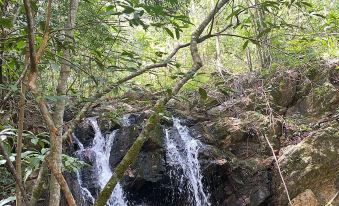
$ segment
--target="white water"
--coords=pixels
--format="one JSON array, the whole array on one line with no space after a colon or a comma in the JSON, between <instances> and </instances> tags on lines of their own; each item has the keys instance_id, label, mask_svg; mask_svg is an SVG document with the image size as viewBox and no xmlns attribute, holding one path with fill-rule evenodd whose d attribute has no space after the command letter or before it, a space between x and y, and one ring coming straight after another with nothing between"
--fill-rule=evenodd
<instances>
[{"instance_id":1,"label":"white water","mask_svg":"<svg viewBox=\"0 0 339 206\"><path fill-rule=\"evenodd\" d=\"M77 180L80 186L82 197L83 200L86 201L88 200L92 203L90 204L94 204L95 199L94 198L88 189L82 185L82 179L79 171L77 169L76 174ZM84 147L82 143L79 140L73 133L72 135L73 139L79 147L79 149L80 150L76 151L76 155L77 155L79 159L82 159L82 152L84 151Z\"/></svg>"},{"instance_id":2,"label":"white water","mask_svg":"<svg viewBox=\"0 0 339 206\"><path fill-rule=\"evenodd\" d=\"M87 188L82 186L82 181L79 171L77 171L76 174L77 180L79 183L80 187L83 200L85 201L89 200L91 204L94 204L95 200L91 193L90 192Z\"/></svg>"},{"instance_id":3,"label":"white water","mask_svg":"<svg viewBox=\"0 0 339 206\"><path fill-rule=\"evenodd\" d=\"M177 130L180 136L180 140L175 141L174 137L171 137L169 132L170 131L166 130L166 146L168 163L174 168L171 172L171 177L175 178L180 181L180 191L184 190L183 185L186 181L190 193L189 202L197 206L207 206L211 205L208 199L208 195L204 190L202 182L202 176L200 170L200 165L198 159L198 155L199 149L202 145L200 141L195 139L190 136L188 128L182 125L181 124L179 119L173 117L174 126Z\"/></svg>"},{"instance_id":4,"label":"white water","mask_svg":"<svg viewBox=\"0 0 339 206\"><path fill-rule=\"evenodd\" d=\"M95 154L95 175L97 175L98 183L101 191L112 176L112 172L109 165L109 158L113 142L116 135L116 130L114 131L105 138L102 134L97 122L96 118L88 118L95 132L95 136L93 140L93 144L91 148L88 149L92 150ZM125 199L123 190L119 182L112 193L107 205L110 206L127 206L127 202ZM82 195L83 200L88 200L93 204L95 200L91 193L87 188L82 185L82 179L78 170L76 173L77 179L79 183ZM82 154L85 150L83 145L78 138L73 135L73 139L79 147L79 149L75 154L81 159Z\"/></svg>"},{"instance_id":5,"label":"white water","mask_svg":"<svg viewBox=\"0 0 339 206\"><path fill-rule=\"evenodd\" d=\"M98 125L97 120L93 118L89 118L89 122L90 121L95 132L95 136L93 141L93 145L91 149L94 151L96 156L95 169L98 176L98 181L101 191L112 176L112 172L109 165L109 159L111 148L117 131L114 131L108 135L108 139L105 140ZM109 206L127 206L127 202L125 199L122 187L119 182L113 191L108 203Z\"/></svg>"}]
</instances>

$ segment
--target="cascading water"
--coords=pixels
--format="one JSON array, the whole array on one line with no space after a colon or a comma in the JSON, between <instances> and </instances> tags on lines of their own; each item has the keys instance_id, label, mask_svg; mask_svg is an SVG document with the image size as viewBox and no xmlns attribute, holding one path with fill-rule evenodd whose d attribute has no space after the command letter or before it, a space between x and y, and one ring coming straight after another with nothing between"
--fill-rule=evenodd
<instances>
[{"instance_id":1,"label":"cascading water","mask_svg":"<svg viewBox=\"0 0 339 206\"><path fill-rule=\"evenodd\" d=\"M112 174L109 164L109 159L110 153L115 136L117 131L114 131L105 138L102 134L97 122L96 118L88 118L95 132L95 136L93 140L93 144L90 150L94 151L95 157L95 175L97 175L98 183L101 191L109 180ZM127 206L127 202L125 199L123 190L120 184L118 183L113 192L108 202L107 206ZM92 195L88 189L82 186L82 181L81 176L79 172L77 172L77 178L81 188L81 192L84 198L94 204L94 199ZM76 153L77 157L81 159L82 152L84 151L84 147L80 141L73 135L74 140L79 145L79 149Z\"/></svg>"},{"instance_id":2,"label":"cascading water","mask_svg":"<svg viewBox=\"0 0 339 206\"><path fill-rule=\"evenodd\" d=\"M94 204L95 199L94 198L90 192L87 188L83 186L82 179L79 171L76 171L76 175L78 183L79 183L82 196L82 198L84 202L88 201L92 204ZM77 157L81 160L83 159L82 156L82 152L84 151L84 147L82 143L79 140L73 133L72 135L74 141L75 141L79 148L79 150L75 153Z\"/></svg>"},{"instance_id":3,"label":"cascading water","mask_svg":"<svg viewBox=\"0 0 339 206\"><path fill-rule=\"evenodd\" d=\"M192 138L187 127L181 125L180 120L176 118L173 118L174 128L178 131L179 139L175 139L175 137L170 135L170 131L166 129L166 143L167 157L168 163L171 167L171 178L175 178L176 181L179 181L179 190L181 193L186 185L190 195L189 200L190 204L198 206L207 206L211 205L208 199L208 195L204 190L202 182L202 176L200 170L200 165L198 159L198 152L202 145L200 141Z\"/></svg>"},{"instance_id":4,"label":"cascading water","mask_svg":"<svg viewBox=\"0 0 339 206\"><path fill-rule=\"evenodd\" d=\"M112 145L115 137L116 131L114 131L108 136L108 140L106 141L102 134L97 122L95 118L89 118L89 122L90 121L95 132L95 136L93 142L92 150L96 153L96 160L95 164L96 172L99 177L98 178L100 189L102 190L112 175L112 172L109 165L109 158ZM108 203L109 206L123 206L127 205L123 192L121 185L118 183L115 188Z\"/></svg>"},{"instance_id":5,"label":"cascading water","mask_svg":"<svg viewBox=\"0 0 339 206\"><path fill-rule=\"evenodd\" d=\"M195 139L191 136L187 127L182 125L179 119L173 117L173 128L167 129L165 138L166 156L166 160L171 181L171 187L165 186L162 188L171 188L173 194L169 191L161 194L164 199L159 200L154 199L149 202L145 199L148 194L143 194L146 196L133 196L133 192L143 192L140 190L130 191L131 187L127 187L130 194L128 202L125 197L124 192L119 182L113 191L107 205L110 206L145 205L154 202L158 202L154 205L176 205L201 206L210 206L209 195L202 185L202 175L200 169L200 164L198 159L199 151L203 145L199 140ZM83 173L77 172L76 177L80 186L80 190L83 202L93 204L95 200L91 193L92 190L98 188L100 191L105 186L112 174L109 162L112 147L120 144L121 139L114 140L117 138L125 138L125 136L121 136L122 133L116 130L106 136L103 135L95 118L87 118L95 133L92 146L88 148L84 148L83 144L73 135L74 142L78 145L79 149L74 153L78 158L82 160L86 158L93 160L93 169L91 169L89 174L95 176L94 180L97 184L97 187L87 189L85 186L88 180L86 180L87 176L81 177L89 173ZM122 119L122 124L124 128L119 131L124 131L136 122L135 116L125 115ZM143 160L146 165L148 160ZM149 197L154 196L152 193ZM113 145L115 141L117 145Z\"/></svg>"}]
</instances>

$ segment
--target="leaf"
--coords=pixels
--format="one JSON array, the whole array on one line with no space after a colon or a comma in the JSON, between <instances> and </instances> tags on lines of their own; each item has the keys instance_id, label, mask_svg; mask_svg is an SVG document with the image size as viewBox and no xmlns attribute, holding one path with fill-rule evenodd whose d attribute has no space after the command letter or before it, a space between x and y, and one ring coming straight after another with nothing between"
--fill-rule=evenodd
<instances>
[{"instance_id":1,"label":"leaf","mask_svg":"<svg viewBox=\"0 0 339 206\"><path fill-rule=\"evenodd\" d=\"M170 29L166 28L164 28L167 33L173 38L174 38L174 35Z\"/></svg>"},{"instance_id":2,"label":"leaf","mask_svg":"<svg viewBox=\"0 0 339 206\"><path fill-rule=\"evenodd\" d=\"M204 89L200 87L199 90L199 92L201 99L206 100L208 96L207 93L208 92Z\"/></svg>"},{"instance_id":3,"label":"leaf","mask_svg":"<svg viewBox=\"0 0 339 206\"><path fill-rule=\"evenodd\" d=\"M24 48L26 46L26 42L24 41L19 41L16 46L19 50Z\"/></svg>"},{"instance_id":4,"label":"leaf","mask_svg":"<svg viewBox=\"0 0 339 206\"><path fill-rule=\"evenodd\" d=\"M175 28L175 32L177 40L178 39L180 39L180 30L177 28Z\"/></svg>"},{"instance_id":5,"label":"leaf","mask_svg":"<svg viewBox=\"0 0 339 206\"><path fill-rule=\"evenodd\" d=\"M226 20L230 19L231 17L236 16L240 13L239 12L243 11L242 10L240 7L239 9L235 10L228 16L227 16Z\"/></svg>"},{"instance_id":6,"label":"leaf","mask_svg":"<svg viewBox=\"0 0 339 206\"><path fill-rule=\"evenodd\" d=\"M4 206L9 203L15 200L17 198L15 196L11 196L7 198L0 201L0 206Z\"/></svg>"},{"instance_id":7,"label":"leaf","mask_svg":"<svg viewBox=\"0 0 339 206\"><path fill-rule=\"evenodd\" d=\"M31 143L35 145L37 145L37 144L39 140L40 139L34 138L32 140L31 138Z\"/></svg>"},{"instance_id":8,"label":"leaf","mask_svg":"<svg viewBox=\"0 0 339 206\"><path fill-rule=\"evenodd\" d=\"M316 13L312 15L316 16L326 19L326 17L325 16L321 14Z\"/></svg>"},{"instance_id":9,"label":"leaf","mask_svg":"<svg viewBox=\"0 0 339 206\"><path fill-rule=\"evenodd\" d=\"M177 68L180 68L181 66L181 64L179 63L175 63L175 65L173 65Z\"/></svg>"},{"instance_id":10,"label":"leaf","mask_svg":"<svg viewBox=\"0 0 339 206\"><path fill-rule=\"evenodd\" d=\"M129 6L121 6L125 8L124 9L123 13L130 14L134 12L135 10L135 9Z\"/></svg>"},{"instance_id":11,"label":"leaf","mask_svg":"<svg viewBox=\"0 0 339 206\"><path fill-rule=\"evenodd\" d=\"M0 160L0 165L4 165L6 162L6 160Z\"/></svg>"},{"instance_id":12,"label":"leaf","mask_svg":"<svg viewBox=\"0 0 339 206\"><path fill-rule=\"evenodd\" d=\"M6 28L12 28L13 27L12 23L12 19L10 18L4 18L0 17L0 25Z\"/></svg>"},{"instance_id":13,"label":"leaf","mask_svg":"<svg viewBox=\"0 0 339 206\"><path fill-rule=\"evenodd\" d=\"M299 3L306 5L304 6L313 7L313 5L311 3L303 1L302 1Z\"/></svg>"},{"instance_id":14,"label":"leaf","mask_svg":"<svg viewBox=\"0 0 339 206\"><path fill-rule=\"evenodd\" d=\"M24 183L27 179L32 173L32 169L28 168L29 169L25 170L24 181Z\"/></svg>"},{"instance_id":15,"label":"leaf","mask_svg":"<svg viewBox=\"0 0 339 206\"><path fill-rule=\"evenodd\" d=\"M246 40L243 45L242 48L243 50L247 48L249 41L250 40Z\"/></svg>"}]
</instances>

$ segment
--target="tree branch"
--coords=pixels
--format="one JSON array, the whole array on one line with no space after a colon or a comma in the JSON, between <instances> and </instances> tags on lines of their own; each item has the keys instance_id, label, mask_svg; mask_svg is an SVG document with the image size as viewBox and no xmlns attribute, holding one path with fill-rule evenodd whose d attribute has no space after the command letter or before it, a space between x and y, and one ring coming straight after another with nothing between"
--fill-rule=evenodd
<instances>
[{"instance_id":1,"label":"tree branch","mask_svg":"<svg viewBox=\"0 0 339 206\"><path fill-rule=\"evenodd\" d=\"M63 140L67 139L75 128L80 122L84 116L85 114L92 106L97 104L97 102L101 102L104 98L104 94L105 95L122 84L130 80L151 70L157 68L166 67L170 63L172 59L177 53L180 49L190 46L190 42L188 43L181 44L177 46L176 46L168 56L162 61L161 62L150 65L147 66L142 69L138 70L138 71L127 76L117 81L103 90L102 92L98 93L97 94L90 98L89 102L86 103L78 113L76 117L69 123L67 127L68 127L67 131L63 134ZM197 42L201 43L208 39L212 37L215 37L230 28L231 28L232 24L229 24L219 32L212 34L208 34L203 36L199 38Z\"/></svg>"},{"instance_id":2,"label":"tree branch","mask_svg":"<svg viewBox=\"0 0 339 206\"><path fill-rule=\"evenodd\" d=\"M48 0L47 10L46 15L45 25L43 39L41 45L40 45L38 50L36 54L36 62L38 65L40 61L46 47L48 42L49 36L49 26L51 15L51 8L52 0Z\"/></svg>"}]
</instances>

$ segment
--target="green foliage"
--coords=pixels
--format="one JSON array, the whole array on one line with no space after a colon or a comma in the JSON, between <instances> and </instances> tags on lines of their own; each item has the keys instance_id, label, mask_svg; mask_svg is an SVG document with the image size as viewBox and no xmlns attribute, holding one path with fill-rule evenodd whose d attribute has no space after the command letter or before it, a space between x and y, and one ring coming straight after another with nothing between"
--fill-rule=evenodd
<instances>
[{"instance_id":1,"label":"green foliage","mask_svg":"<svg viewBox=\"0 0 339 206\"><path fill-rule=\"evenodd\" d=\"M63 171L75 172L80 169L84 166L89 166L89 165L85 163L85 162L73 157L63 154L62 157L63 167Z\"/></svg>"},{"instance_id":2,"label":"green foliage","mask_svg":"<svg viewBox=\"0 0 339 206\"><path fill-rule=\"evenodd\" d=\"M23 136L24 140L23 149L21 160L23 164L24 178L24 182L31 175L33 171L39 169L41 163L45 156L49 150L49 144L48 137L47 133L41 133L36 135L29 131L24 131ZM9 155L10 160L13 162L15 161L16 154L14 150L17 134L17 130L13 128L9 127L4 129L0 132L0 136ZM0 166L4 166L6 162L0 155Z\"/></svg>"}]
</instances>

